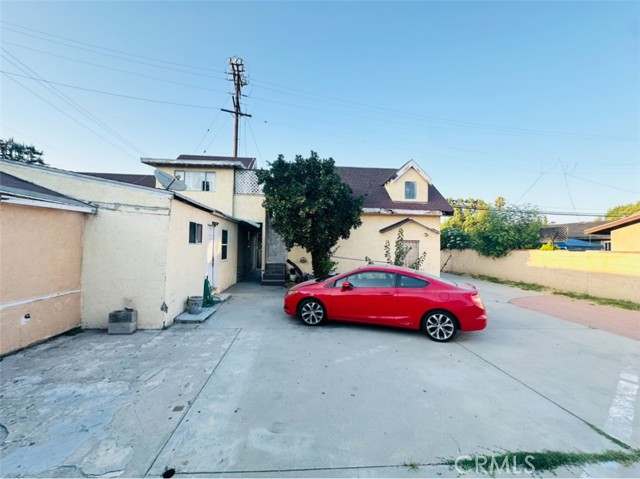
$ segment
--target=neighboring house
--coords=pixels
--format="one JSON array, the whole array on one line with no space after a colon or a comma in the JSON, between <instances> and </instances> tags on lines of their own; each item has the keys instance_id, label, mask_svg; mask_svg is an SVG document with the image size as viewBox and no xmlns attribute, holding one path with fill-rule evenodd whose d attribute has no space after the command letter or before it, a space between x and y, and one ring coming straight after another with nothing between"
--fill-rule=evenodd
<instances>
[{"instance_id":1,"label":"neighboring house","mask_svg":"<svg viewBox=\"0 0 640 479\"><path fill-rule=\"evenodd\" d=\"M587 234L585 231L590 228L596 227L605 223L604 221L595 221L593 222L583 222L547 225L541 228L540 236L541 234L540 243L545 243L552 242L561 249L577 251L610 249L610 234Z\"/></svg>"},{"instance_id":2,"label":"neighboring house","mask_svg":"<svg viewBox=\"0 0 640 479\"><path fill-rule=\"evenodd\" d=\"M385 242L389 241L393 249L399 229L403 229L405 244L412 247L405 264L409 264L426 252L426 260L420 270L439 276L440 268L440 216L453 214L453 209L432 183L430 178L415 161L411 160L399 169L379 168L337 167L336 169L342 180L352 188L354 195L365 197L362 214L362 225L352 231L349 238L338 243L335 252L334 258L338 263L338 271L346 271L366 264L365 256L377 263L385 263L384 248ZM294 248L288 255L296 264L304 263L303 271L310 272L311 263L310 255L301 248Z\"/></svg>"},{"instance_id":3,"label":"neighboring house","mask_svg":"<svg viewBox=\"0 0 640 479\"><path fill-rule=\"evenodd\" d=\"M93 206L0 171L0 262L2 269L0 279L0 356L81 326L81 273L83 253L83 234L87 217L96 214L97 209Z\"/></svg>"},{"instance_id":4,"label":"neighboring house","mask_svg":"<svg viewBox=\"0 0 640 479\"><path fill-rule=\"evenodd\" d=\"M237 251L234 246L238 240L239 221L209 206L175 192L141 186L45 167L0 160L0 171L89 204L97 212L85 219L80 246L71 240L63 247L71 255L81 254L81 308L82 326L86 328L107 328L109 312L125 308L137 309L138 328L157 329L171 324L176 316L183 312L188 296L202 295L204 280L207 275L220 292L237 282ZM42 253L22 257L25 267L34 273L30 279L34 285L55 282L62 273L38 267L48 258ZM18 231L15 227L3 229L3 257L19 254L21 246L15 242L6 245L7 231ZM27 213L20 213L13 223L27 225L31 222ZM23 295L29 295L29 285L22 284ZM66 227L61 223L56 234L63 235ZM3 261L3 287L7 278ZM3 223L8 210L3 206ZM58 221L50 214L50 222Z\"/></svg>"},{"instance_id":5,"label":"neighboring house","mask_svg":"<svg viewBox=\"0 0 640 479\"><path fill-rule=\"evenodd\" d=\"M627 217L590 228L586 230L586 234L611 234L611 251L618 252L640 252L640 211Z\"/></svg>"}]
</instances>

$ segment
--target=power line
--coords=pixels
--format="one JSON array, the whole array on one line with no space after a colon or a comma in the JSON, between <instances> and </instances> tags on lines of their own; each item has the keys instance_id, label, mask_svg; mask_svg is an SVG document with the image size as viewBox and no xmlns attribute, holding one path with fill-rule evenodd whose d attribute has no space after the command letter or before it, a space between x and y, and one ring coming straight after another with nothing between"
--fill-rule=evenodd
<instances>
[{"instance_id":1,"label":"power line","mask_svg":"<svg viewBox=\"0 0 640 479\"><path fill-rule=\"evenodd\" d=\"M93 62L91 62L53 53L38 49L29 47L11 42L3 41L3 45L10 45L15 47L32 51L57 58L59 58L75 62L89 65L104 69L109 70L158 81L181 86L208 91L220 93L227 93L226 91L213 89L200 86L166 79L122 69L108 66Z\"/></svg>"},{"instance_id":2,"label":"power line","mask_svg":"<svg viewBox=\"0 0 640 479\"><path fill-rule=\"evenodd\" d=\"M258 80L251 79L254 83L258 83L257 87L289 95L301 97L326 103L327 100L354 108L390 113L424 121L432 121L449 124L449 129L483 130L510 135L527 136L539 136L579 140L623 141L636 140L636 138L614 135L603 135L568 132L560 132L547 130L512 127L487 124L407 112L338 98ZM155 67L169 69L185 73L216 78L221 78L188 71L156 65L98 51L92 49L99 49L131 57L149 60L160 63L205 71L217 72L219 71L204 67L174 62L103 47L40 31L12 23L0 20L0 22L40 34L91 47L91 49L63 43L50 39L8 28L4 29L20 34L34 37L42 40L60 44L64 46L86 50L92 53L104 55ZM260 101L270 101L265 99L255 98ZM332 111L321 110L330 113L337 113ZM276 87L272 88L260 84ZM288 106L300 107L292 104ZM447 129L445 126L437 128ZM304 108L311 109L311 107L301 107Z\"/></svg>"},{"instance_id":3,"label":"power line","mask_svg":"<svg viewBox=\"0 0 640 479\"><path fill-rule=\"evenodd\" d=\"M164 60L155 59L138 55L97 46L92 46L92 48L88 48L80 46L72 45L51 39L44 38L31 34L5 27L5 30L12 31L19 34L33 37L70 48L85 51L96 54L118 59L125 61L137 63L157 68L166 69L199 76L214 78L222 78L200 73L192 72L186 70L165 66L159 65L149 62L124 57L121 55L126 55L138 58L144 58L156 62L177 65L181 65L187 68L215 71L201 67L178 64L177 63ZM119 55L93 50L96 48L119 53ZM83 44L83 42L67 39L68 40L76 43ZM50 34L44 34L48 35L57 36Z\"/></svg>"},{"instance_id":4,"label":"power line","mask_svg":"<svg viewBox=\"0 0 640 479\"><path fill-rule=\"evenodd\" d=\"M56 85L79 90L95 93L141 101L178 106L203 109L215 109L215 107L202 105L189 104L153 99L122 94L89 88L82 87L59 82L52 81L27 75L23 75L11 72L7 72L1 69L0 72L5 74L34 80L46 84Z\"/></svg>"},{"instance_id":5,"label":"power line","mask_svg":"<svg viewBox=\"0 0 640 479\"><path fill-rule=\"evenodd\" d=\"M145 153L134 144L125 138L116 131L107 125L86 109L62 92L53 86L45 84L44 83L45 88L87 118L121 141L130 148L145 156ZM12 58L15 62L9 59L3 56L4 59L20 70L26 73L30 72L36 76L35 80L43 80L41 76L23 62L2 47L0 47L1 50ZM15 64L17 61L20 65Z\"/></svg>"},{"instance_id":6,"label":"power line","mask_svg":"<svg viewBox=\"0 0 640 479\"><path fill-rule=\"evenodd\" d=\"M24 85L17 80L11 77L6 77L8 78L16 83L20 86L28 91L48 104L73 121L77 123L81 126L90 131L103 140L113 146L117 149L134 158L138 158L136 156L126 151L117 145L101 135L94 130L83 123L74 118L66 112L61 109L40 95Z\"/></svg>"}]
</instances>

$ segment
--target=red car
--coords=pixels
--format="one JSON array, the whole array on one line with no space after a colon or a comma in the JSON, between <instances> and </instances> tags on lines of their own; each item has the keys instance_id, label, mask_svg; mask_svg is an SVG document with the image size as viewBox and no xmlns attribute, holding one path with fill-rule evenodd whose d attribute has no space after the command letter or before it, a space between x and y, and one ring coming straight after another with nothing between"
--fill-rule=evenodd
<instances>
[{"instance_id":1,"label":"red car","mask_svg":"<svg viewBox=\"0 0 640 479\"><path fill-rule=\"evenodd\" d=\"M458 331L473 331L485 329L487 322L486 310L475 286L468 284L459 284L418 271L394 266L367 266L350 272L324 279L307 281L294 286L287 291L284 300L284 310L286 314L299 317L305 324L312 326L319 325L327 319L375 324L411 329L421 329L433 341L444 342L453 339Z\"/></svg>"}]
</instances>

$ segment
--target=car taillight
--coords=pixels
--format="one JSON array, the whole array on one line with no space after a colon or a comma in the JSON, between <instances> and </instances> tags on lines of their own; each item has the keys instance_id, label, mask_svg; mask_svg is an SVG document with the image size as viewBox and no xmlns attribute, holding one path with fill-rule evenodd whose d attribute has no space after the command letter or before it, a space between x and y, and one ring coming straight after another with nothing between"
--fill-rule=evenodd
<instances>
[{"instance_id":1,"label":"car taillight","mask_svg":"<svg viewBox=\"0 0 640 479\"><path fill-rule=\"evenodd\" d=\"M485 309L483 302L478 294L472 294L471 297L471 299L476 306L482 309Z\"/></svg>"}]
</instances>

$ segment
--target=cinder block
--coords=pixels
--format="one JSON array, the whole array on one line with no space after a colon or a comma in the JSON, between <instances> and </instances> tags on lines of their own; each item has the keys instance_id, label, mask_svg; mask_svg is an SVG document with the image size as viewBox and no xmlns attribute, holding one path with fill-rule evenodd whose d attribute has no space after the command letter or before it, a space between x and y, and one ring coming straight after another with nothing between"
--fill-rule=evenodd
<instances>
[{"instance_id":1,"label":"cinder block","mask_svg":"<svg viewBox=\"0 0 640 479\"><path fill-rule=\"evenodd\" d=\"M108 334L132 334L137 328L137 310L125 309L112 312L109 315Z\"/></svg>"}]
</instances>

